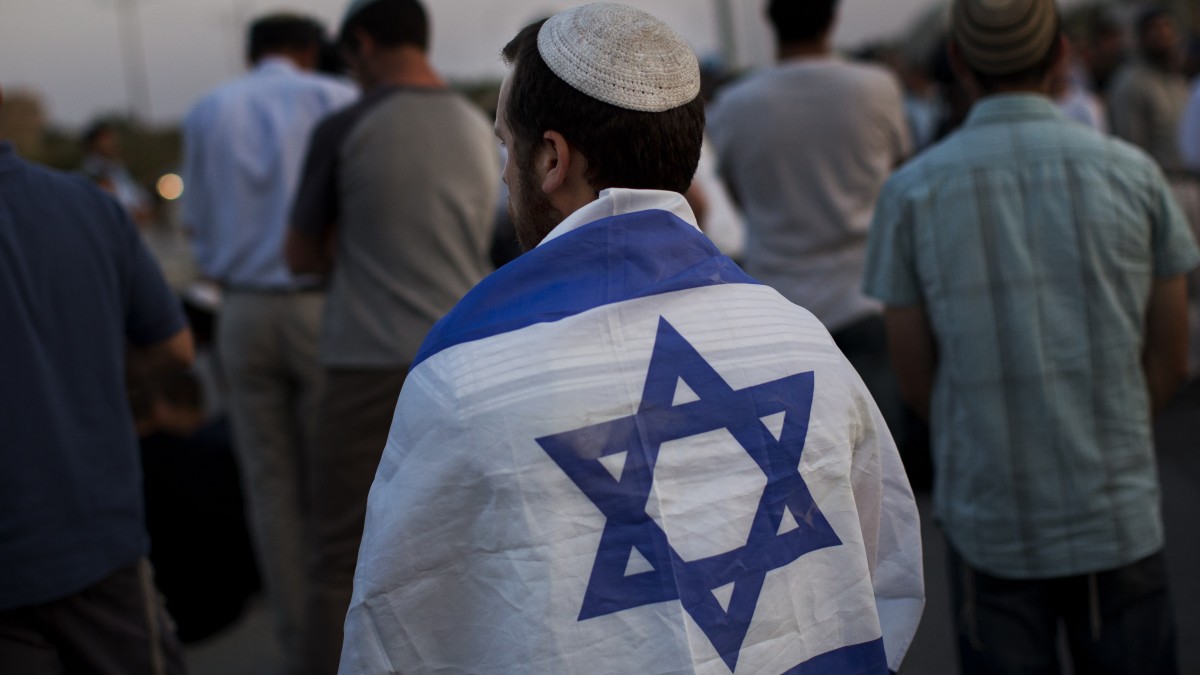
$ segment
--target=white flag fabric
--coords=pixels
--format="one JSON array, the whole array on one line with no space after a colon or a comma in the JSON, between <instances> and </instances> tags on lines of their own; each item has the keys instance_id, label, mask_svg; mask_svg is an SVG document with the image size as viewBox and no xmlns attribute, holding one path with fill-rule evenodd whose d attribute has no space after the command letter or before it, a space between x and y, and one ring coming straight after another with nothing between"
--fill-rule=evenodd
<instances>
[{"instance_id":1,"label":"white flag fabric","mask_svg":"<svg viewBox=\"0 0 1200 675\"><path fill-rule=\"evenodd\" d=\"M431 332L406 381L370 497L341 663L342 673L885 673L898 668L915 632L924 603L918 514L897 450L872 399L823 326L804 310L746 276L699 232L679 194L607 189L599 200L572 215L541 245L489 277Z\"/></svg>"}]
</instances>

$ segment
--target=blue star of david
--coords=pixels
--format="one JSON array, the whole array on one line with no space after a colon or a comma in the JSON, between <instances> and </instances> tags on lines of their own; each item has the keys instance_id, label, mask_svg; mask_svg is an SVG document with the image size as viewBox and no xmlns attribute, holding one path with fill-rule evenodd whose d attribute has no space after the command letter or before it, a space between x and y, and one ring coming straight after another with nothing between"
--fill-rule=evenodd
<instances>
[{"instance_id":1,"label":"blue star of david","mask_svg":"<svg viewBox=\"0 0 1200 675\"><path fill-rule=\"evenodd\" d=\"M661 318L639 409L634 415L538 439L538 443L607 518L579 616L580 621L661 602L679 600L733 672L751 623L767 572L790 564L808 552L842 544L816 504L798 470L808 428L814 388L812 371L737 390L732 389L692 346L666 320ZM646 512L661 444L721 429L727 429L768 478L746 544L734 550L688 562L677 553L664 530ZM601 457L628 452L619 480L602 465ZM627 565L635 548L654 569L626 576ZM673 406L677 384L681 379L700 399ZM783 412L783 430L777 440L761 419ZM735 584L726 610L712 592L731 583ZM780 533L785 510L789 510L798 527Z\"/></svg>"}]
</instances>

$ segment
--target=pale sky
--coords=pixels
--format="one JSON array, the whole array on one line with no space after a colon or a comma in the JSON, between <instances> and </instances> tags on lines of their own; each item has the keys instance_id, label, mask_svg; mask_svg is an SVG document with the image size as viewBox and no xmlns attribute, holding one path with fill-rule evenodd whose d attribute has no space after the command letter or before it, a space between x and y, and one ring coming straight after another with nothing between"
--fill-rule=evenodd
<instances>
[{"instance_id":1,"label":"pale sky","mask_svg":"<svg viewBox=\"0 0 1200 675\"><path fill-rule=\"evenodd\" d=\"M39 92L51 122L76 127L100 113L129 110L131 102L142 118L158 123L176 122L200 95L223 80L242 72L243 31L249 19L267 11L286 9L305 12L323 19L333 31L346 0L0 0L0 90L29 89ZM504 43L529 21L581 3L576 0L424 0L433 24L432 57L436 68L453 80L474 80L502 76L504 69L497 56ZM843 0L835 44L853 48L870 39L897 35L939 0ZM700 56L720 53L716 0L625 0L667 21L690 42ZM761 17L764 0L731 0L740 65L760 65L769 61L774 43ZM122 50L122 25L130 36L132 23L119 21L121 6L133 8L124 15L135 17L142 38L148 98L127 92L125 57L132 52Z\"/></svg>"}]
</instances>

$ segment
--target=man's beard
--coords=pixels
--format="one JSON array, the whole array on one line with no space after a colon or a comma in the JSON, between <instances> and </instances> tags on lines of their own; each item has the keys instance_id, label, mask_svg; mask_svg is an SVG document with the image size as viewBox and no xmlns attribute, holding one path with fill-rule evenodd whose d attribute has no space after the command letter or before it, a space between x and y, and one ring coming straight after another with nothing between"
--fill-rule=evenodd
<instances>
[{"instance_id":1,"label":"man's beard","mask_svg":"<svg viewBox=\"0 0 1200 675\"><path fill-rule=\"evenodd\" d=\"M540 182L534 172L532 162L518 164L518 179L516 189L509 193L508 213L514 227L518 241L523 251L529 251L538 245L563 219L562 214L552 204L549 198L540 188Z\"/></svg>"}]
</instances>

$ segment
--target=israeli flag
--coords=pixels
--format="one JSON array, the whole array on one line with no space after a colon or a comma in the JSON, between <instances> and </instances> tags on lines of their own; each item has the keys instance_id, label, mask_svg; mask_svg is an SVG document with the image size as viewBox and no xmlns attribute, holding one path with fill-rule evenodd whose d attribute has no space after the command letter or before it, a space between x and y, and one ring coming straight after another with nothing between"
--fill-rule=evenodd
<instances>
[{"instance_id":1,"label":"israeli flag","mask_svg":"<svg viewBox=\"0 0 1200 675\"><path fill-rule=\"evenodd\" d=\"M747 276L699 232L683 199L674 193L610 190L558 227L543 244L488 278L431 332L404 387L370 498L341 663L342 673L706 673L884 673L897 669L917 628L924 598L917 509L894 443L863 384L818 320Z\"/></svg>"}]
</instances>

